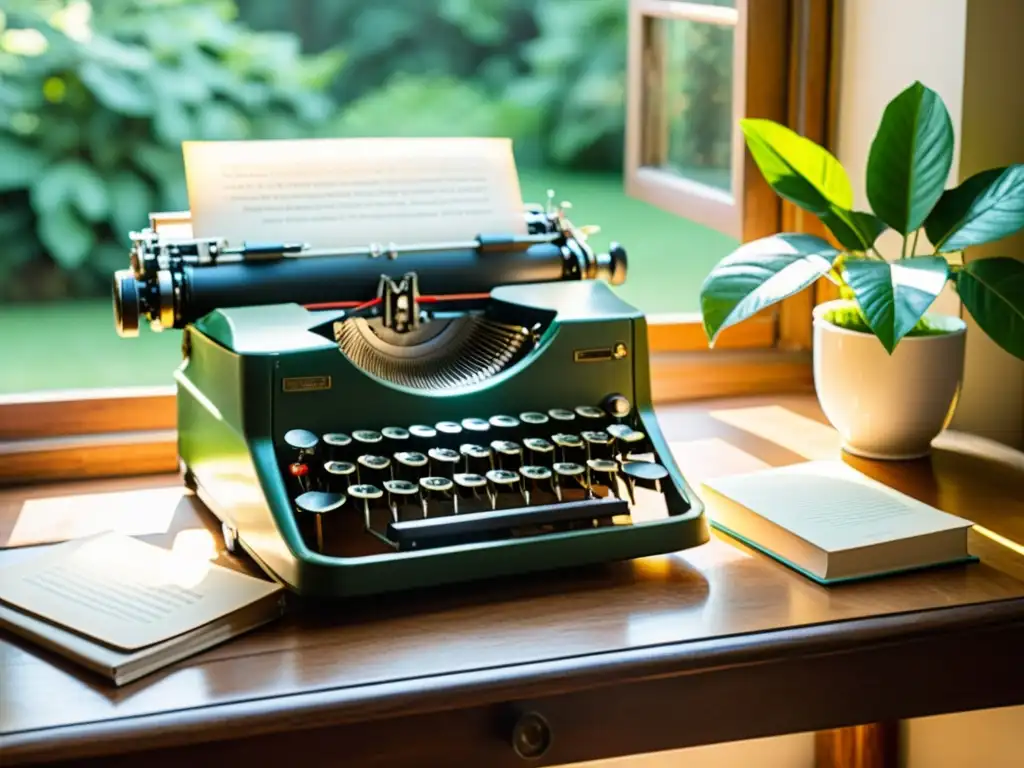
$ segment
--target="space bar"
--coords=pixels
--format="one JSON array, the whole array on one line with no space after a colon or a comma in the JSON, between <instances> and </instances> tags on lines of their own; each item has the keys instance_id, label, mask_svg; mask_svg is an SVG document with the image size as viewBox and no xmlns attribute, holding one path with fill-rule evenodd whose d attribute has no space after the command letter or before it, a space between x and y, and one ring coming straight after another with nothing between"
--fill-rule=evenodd
<instances>
[{"instance_id":1,"label":"space bar","mask_svg":"<svg viewBox=\"0 0 1024 768\"><path fill-rule=\"evenodd\" d=\"M446 539L471 539L476 534L483 534L509 530L521 527L599 518L628 514L630 508L625 500L609 497L605 497L552 504L471 513L389 523L387 537L403 548L421 548L440 545Z\"/></svg>"}]
</instances>

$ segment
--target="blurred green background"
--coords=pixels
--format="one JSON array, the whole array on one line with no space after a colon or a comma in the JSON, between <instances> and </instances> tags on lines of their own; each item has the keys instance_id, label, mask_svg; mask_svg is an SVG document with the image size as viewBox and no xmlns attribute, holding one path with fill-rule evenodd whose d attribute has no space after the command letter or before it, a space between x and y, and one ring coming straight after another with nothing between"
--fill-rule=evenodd
<instances>
[{"instance_id":1,"label":"blurred green background","mask_svg":"<svg viewBox=\"0 0 1024 768\"><path fill-rule=\"evenodd\" d=\"M548 187L572 203L575 222L602 226L596 248L618 239L630 253L630 275L619 293L648 312L695 311L702 276L737 243L729 238L625 196L622 180L624 124L627 0L6 0L0 4L0 393L30 389L168 383L177 357L177 334L154 335L144 329L136 341L116 338L108 294L112 271L126 266L128 233L144 225L149 211L187 208L180 144L182 140L336 136L512 136L526 200L541 201ZM720 118L730 87L727 63L732 40L697 28L684 40L672 87L688 118L672 128L675 153L714 169L722 166Z\"/></svg>"}]
</instances>

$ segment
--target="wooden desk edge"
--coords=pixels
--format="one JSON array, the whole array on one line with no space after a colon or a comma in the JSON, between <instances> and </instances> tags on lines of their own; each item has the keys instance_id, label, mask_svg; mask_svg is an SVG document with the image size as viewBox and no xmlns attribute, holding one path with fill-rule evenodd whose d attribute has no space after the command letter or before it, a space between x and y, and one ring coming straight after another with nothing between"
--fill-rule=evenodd
<instances>
[{"instance_id":1,"label":"wooden desk edge","mask_svg":"<svg viewBox=\"0 0 1024 768\"><path fill-rule=\"evenodd\" d=\"M977 604L940 608L778 630L543 661L506 667L492 667L457 673L230 702L200 708L129 717L37 730L0 734L0 749L6 765L98 757L357 723L512 702L606 687L842 653L863 652L898 643L927 642L928 638L962 636L964 654L971 652L966 642L996 628L1013 628L1024 641L1024 597Z\"/></svg>"}]
</instances>

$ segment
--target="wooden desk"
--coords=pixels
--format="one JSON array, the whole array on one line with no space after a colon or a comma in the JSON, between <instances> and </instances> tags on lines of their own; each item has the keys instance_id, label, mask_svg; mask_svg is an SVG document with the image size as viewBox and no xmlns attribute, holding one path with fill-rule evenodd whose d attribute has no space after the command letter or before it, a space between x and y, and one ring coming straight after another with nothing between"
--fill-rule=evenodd
<instances>
[{"instance_id":1,"label":"wooden desk","mask_svg":"<svg viewBox=\"0 0 1024 768\"><path fill-rule=\"evenodd\" d=\"M379 766L511 766L523 764L507 743L509 722L519 711L536 710L549 721L554 739L543 765L1024 702L1024 550L1013 542L1024 542L1024 457L980 441L947 437L931 459L897 465L848 460L858 468L930 503L971 517L986 529L970 543L981 563L825 589L724 537L682 553L569 572L363 601L299 614L118 690L8 636L0 636L0 764L81 760L76 765L174 765L261 765L289 761L305 767L340 764ZM799 462L793 426L779 436L786 448L710 415L716 409L769 404L761 399L664 408L660 419L671 440L718 439L772 465ZM26 498L174 484L172 476L8 490L0 493L0 541L6 541ZM169 543L180 530L210 522L196 501L185 496L167 532L149 539ZM812 399L774 398L791 412L822 420ZM828 434L818 427L807 453L829 452Z\"/></svg>"}]
</instances>

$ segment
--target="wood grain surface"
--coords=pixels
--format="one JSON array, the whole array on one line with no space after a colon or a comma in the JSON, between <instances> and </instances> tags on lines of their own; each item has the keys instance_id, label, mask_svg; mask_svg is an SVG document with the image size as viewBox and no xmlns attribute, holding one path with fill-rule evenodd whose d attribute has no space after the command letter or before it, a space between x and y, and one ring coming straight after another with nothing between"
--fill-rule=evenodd
<instances>
[{"instance_id":1,"label":"wood grain surface","mask_svg":"<svg viewBox=\"0 0 1024 768\"><path fill-rule=\"evenodd\" d=\"M550 711L585 712L610 698L626 703L635 685L657 686L637 700L653 704L683 677L711 671L734 686L706 689L750 697L725 724L648 739L651 750L763 734L765 726L792 731L832 727L887 718L1024 701L1022 673L1013 671L1011 651L1024 637L1024 457L984 441L947 435L930 459L889 464L846 458L853 466L924 501L969 517L985 529L970 541L981 562L825 589L719 534L701 548L623 563L314 607L298 607L282 621L118 690L8 635L0 635L0 747L8 764L203 743L337 727L393 718L422 718L479 723L481 710L520 701L546 701ZM686 457L688 443L703 449L680 466L693 482L731 462L794 463L829 452L829 434L811 397L779 397L661 408L662 429ZM912 659L968 654L978 650L981 665L1008 666L1000 680L952 675L906 700L889 691L870 695L857 687L876 670L895 686L925 673ZM175 486L175 476L99 481L0 491L0 545L8 542L32 498ZM217 528L195 498L182 494L162 532L141 537L170 547L184 530ZM762 429L729 425L728 411L777 407L796 418L774 442ZM436 764L423 752L418 763L400 760L406 747L383 741L377 765ZM560 739L559 759L584 759L595 747L580 736L575 746ZM607 755L642 746L608 732ZM784 680L796 681L781 712L774 701ZM0 564L27 554L26 548L0 551ZM249 565L220 551L218 561L245 568ZM820 690L800 670L814 670ZM742 411L754 424L760 410ZM812 438L800 443L799 427Z\"/></svg>"}]
</instances>

